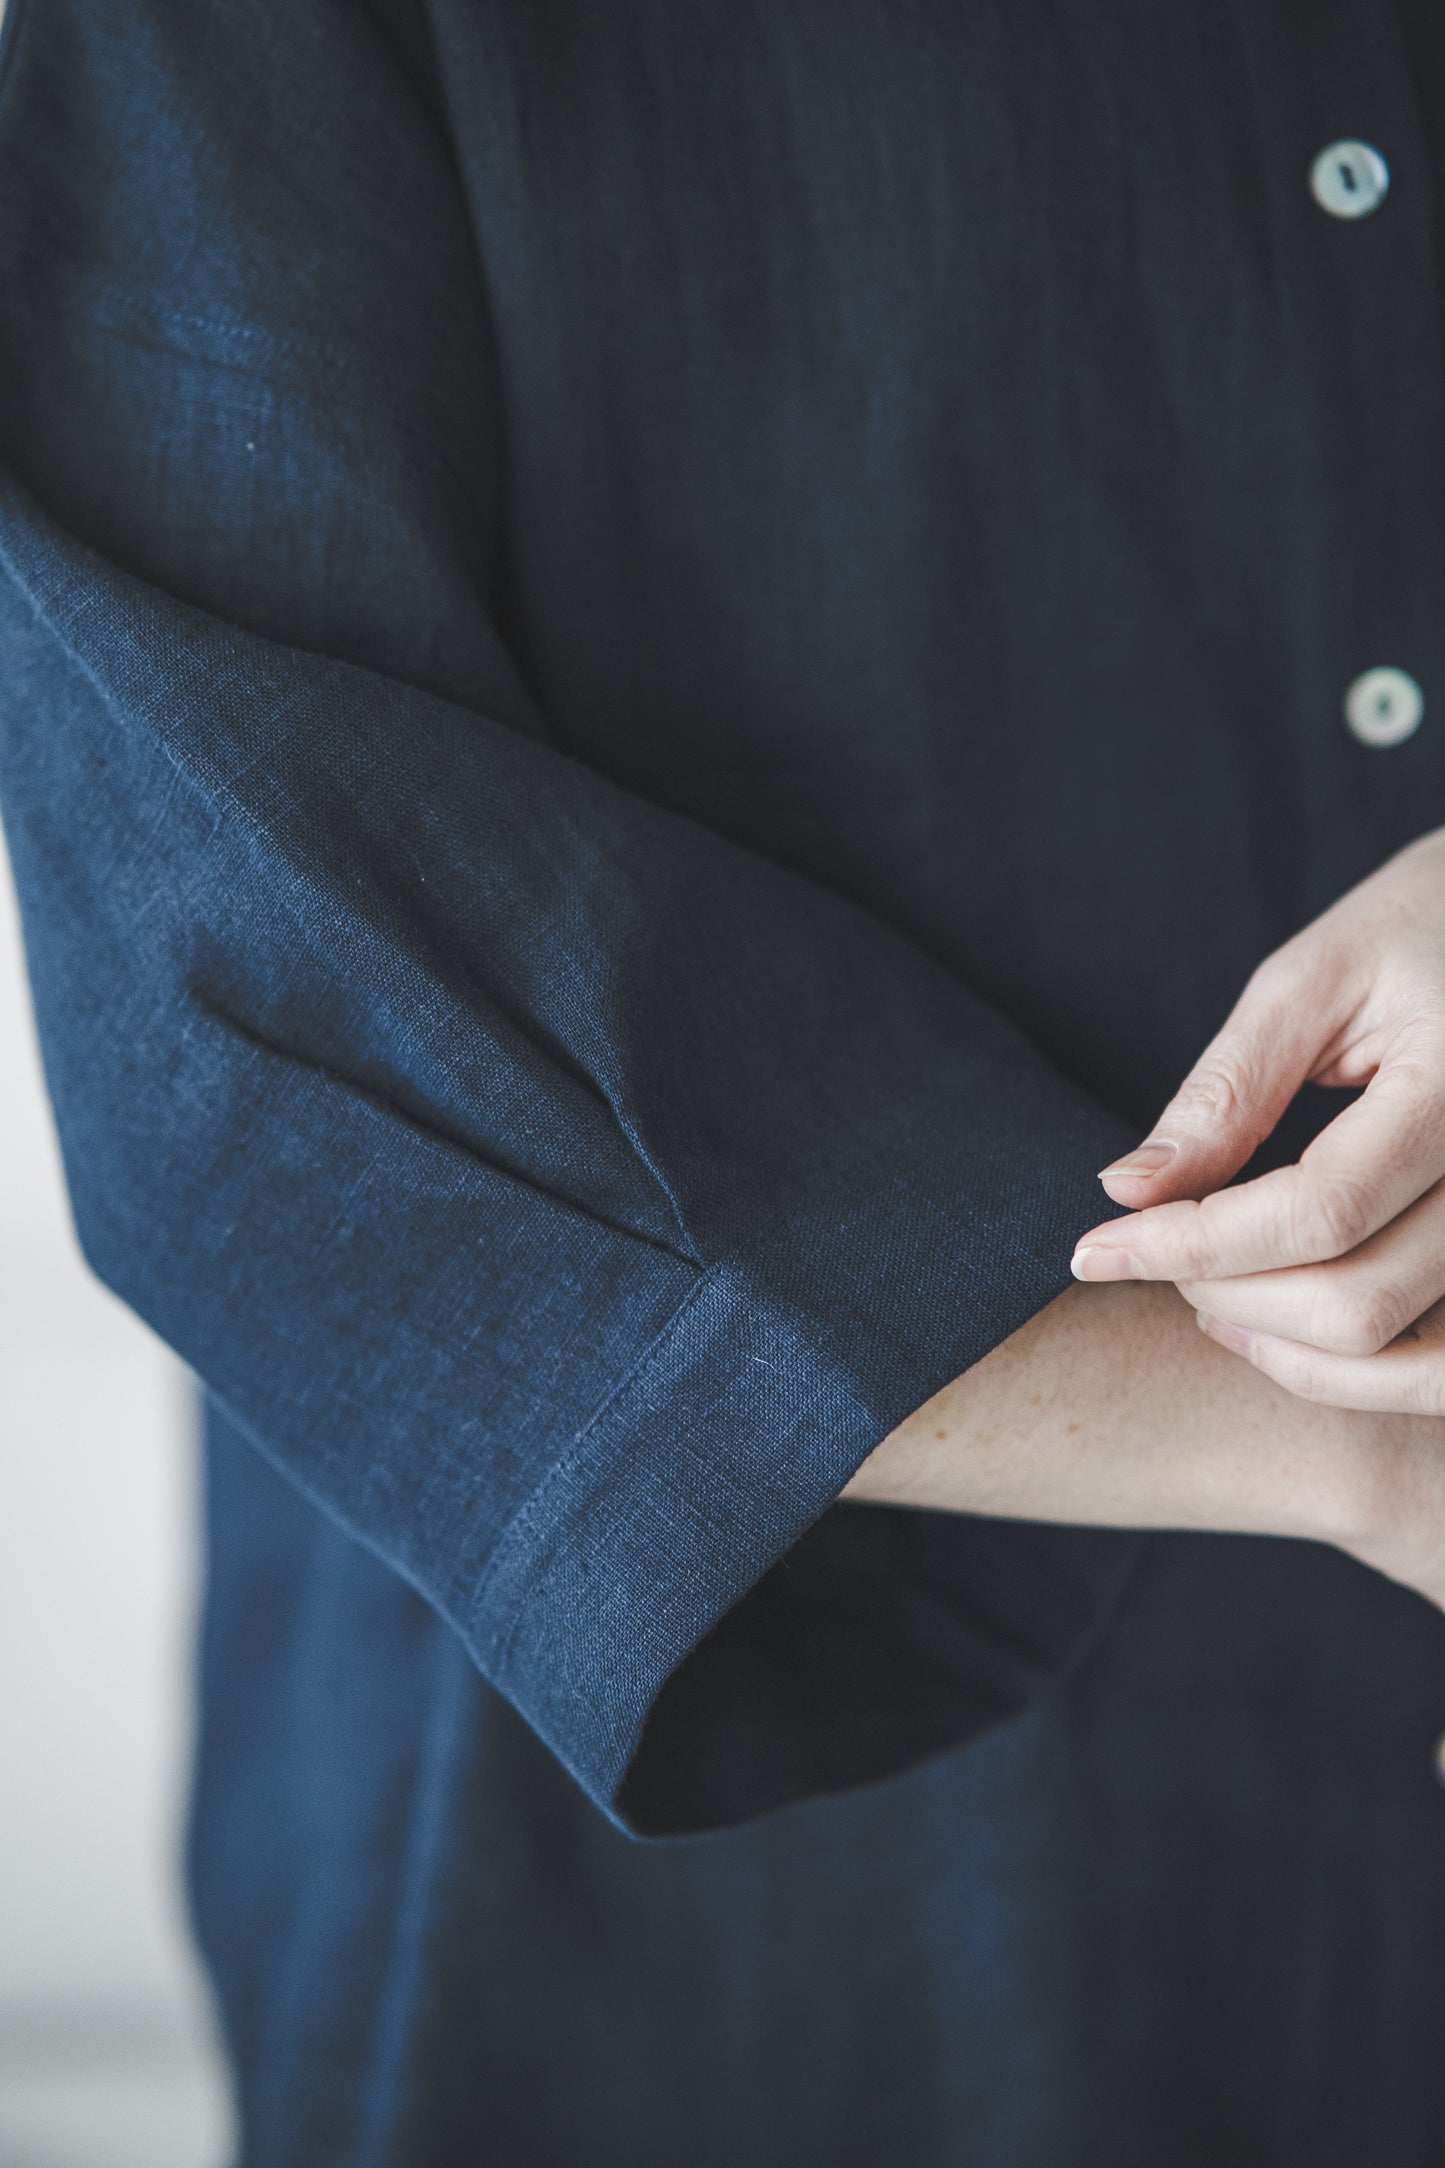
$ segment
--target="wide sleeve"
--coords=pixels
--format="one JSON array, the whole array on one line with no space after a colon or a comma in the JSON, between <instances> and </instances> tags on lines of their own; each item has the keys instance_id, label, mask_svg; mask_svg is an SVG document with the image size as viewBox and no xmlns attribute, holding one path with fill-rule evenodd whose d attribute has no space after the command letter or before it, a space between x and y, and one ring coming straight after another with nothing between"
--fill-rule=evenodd
<instances>
[{"instance_id":1,"label":"wide sleeve","mask_svg":"<svg viewBox=\"0 0 1445 2168\"><path fill-rule=\"evenodd\" d=\"M1133 1538L829 1505L895 1423L1062 1289L1071 1237L1099 1211L1094 1172L1127 1132L939 963L854 903L614 784L554 747L511 659L494 607L500 532L486 338L475 264L410 9L197 7L188 0L12 0L0 89L0 780L47 1068L80 1240L94 1269L187 1360L240 1429L322 1508L420 1589L603 1809L645 1834L708 1827L909 1765L1014 1712L1075 1663L1109 1609Z\"/></svg>"}]
</instances>

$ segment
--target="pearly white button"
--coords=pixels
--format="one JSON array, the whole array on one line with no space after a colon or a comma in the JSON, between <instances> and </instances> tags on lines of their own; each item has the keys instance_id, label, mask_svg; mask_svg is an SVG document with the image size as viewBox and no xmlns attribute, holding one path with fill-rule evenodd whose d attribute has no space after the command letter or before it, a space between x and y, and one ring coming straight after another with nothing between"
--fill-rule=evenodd
<instances>
[{"instance_id":1,"label":"pearly white button","mask_svg":"<svg viewBox=\"0 0 1445 2168\"><path fill-rule=\"evenodd\" d=\"M1424 713L1424 697L1418 682L1405 671L1383 665L1366 671L1353 681L1345 694L1344 713L1349 730L1363 744L1378 748L1392 747L1409 738L1418 727Z\"/></svg>"},{"instance_id":2,"label":"pearly white button","mask_svg":"<svg viewBox=\"0 0 1445 2168\"><path fill-rule=\"evenodd\" d=\"M1310 169L1310 186L1319 205L1332 216L1344 219L1362 218L1375 210L1388 192L1390 181L1388 167L1379 152L1363 141L1344 139L1330 144L1318 154Z\"/></svg>"}]
</instances>

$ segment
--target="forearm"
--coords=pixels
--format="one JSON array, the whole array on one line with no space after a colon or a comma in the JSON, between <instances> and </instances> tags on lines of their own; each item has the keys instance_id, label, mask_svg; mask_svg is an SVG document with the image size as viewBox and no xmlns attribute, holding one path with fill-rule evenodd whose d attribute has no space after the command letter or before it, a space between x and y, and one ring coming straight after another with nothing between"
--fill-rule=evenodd
<instances>
[{"instance_id":1,"label":"forearm","mask_svg":"<svg viewBox=\"0 0 1445 2168\"><path fill-rule=\"evenodd\" d=\"M913 1414L881 1444L845 1489L845 1498L1056 1522L1133 1527L1188 1528L1310 1536L1347 1543L1375 1519L1375 1489L1394 1457L1397 1430L1354 1414L1301 1402L1225 1352L1198 1330L1193 1311L1170 1286L1072 1287L999 1347Z\"/></svg>"}]
</instances>

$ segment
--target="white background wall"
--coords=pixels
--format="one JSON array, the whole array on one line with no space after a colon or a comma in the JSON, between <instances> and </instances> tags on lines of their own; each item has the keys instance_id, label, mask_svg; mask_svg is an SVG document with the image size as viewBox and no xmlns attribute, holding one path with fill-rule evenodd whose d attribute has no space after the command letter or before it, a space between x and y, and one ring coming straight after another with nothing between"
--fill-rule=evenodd
<instances>
[{"instance_id":1,"label":"white background wall","mask_svg":"<svg viewBox=\"0 0 1445 2168\"><path fill-rule=\"evenodd\" d=\"M189 1727L190 1642L197 1568L195 1475L188 1380L164 1348L89 1277L73 1244L33 1041L9 877L0 861L0 2168L222 2168L230 2149L224 2089L200 1983L186 1943L179 1884L178 1844Z\"/></svg>"}]
</instances>

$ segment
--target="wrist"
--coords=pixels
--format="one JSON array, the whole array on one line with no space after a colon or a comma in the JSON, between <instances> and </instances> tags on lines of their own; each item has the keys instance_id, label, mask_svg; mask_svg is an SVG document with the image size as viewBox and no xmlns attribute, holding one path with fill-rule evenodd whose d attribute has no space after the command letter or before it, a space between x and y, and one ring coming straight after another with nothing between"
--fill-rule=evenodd
<instances>
[{"instance_id":1,"label":"wrist","mask_svg":"<svg viewBox=\"0 0 1445 2168\"><path fill-rule=\"evenodd\" d=\"M1367 1459L1357 1524L1340 1545L1364 1563L1445 1609L1445 1424L1436 1418L1399 1416L1380 1419L1380 1433Z\"/></svg>"},{"instance_id":2,"label":"wrist","mask_svg":"<svg viewBox=\"0 0 1445 2168\"><path fill-rule=\"evenodd\" d=\"M1399 1426L1412 1420L1295 1402L1289 1412L1299 1419L1292 1435L1282 1437L1273 1463L1269 1517L1273 1532L1334 1545L1355 1555L1389 1544L1408 1515L1406 1500L1410 1471L1410 1441Z\"/></svg>"},{"instance_id":3,"label":"wrist","mask_svg":"<svg viewBox=\"0 0 1445 2168\"><path fill-rule=\"evenodd\" d=\"M1438 1520L1445 1497L1445 1425L1430 1417L1330 1411L1340 1418L1328 1477L1304 1495L1301 1506L1310 1525L1299 1532L1333 1544L1383 1571L1407 1575L1413 1549Z\"/></svg>"}]
</instances>

